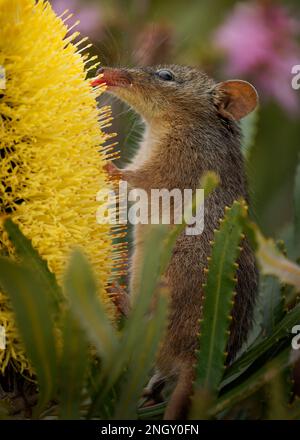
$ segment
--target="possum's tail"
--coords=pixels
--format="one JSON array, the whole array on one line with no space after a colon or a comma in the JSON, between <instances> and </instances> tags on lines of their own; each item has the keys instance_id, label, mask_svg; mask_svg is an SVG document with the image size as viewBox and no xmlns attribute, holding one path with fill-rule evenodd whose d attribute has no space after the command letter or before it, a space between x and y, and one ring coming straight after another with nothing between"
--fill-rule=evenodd
<instances>
[{"instance_id":1,"label":"possum's tail","mask_svg":"<svg viewBox=\"0 0 300 440\"><path fill-rule=\"evenodd\" d=\"M180 371L177 383L167 406L164 416L164 420L183 420L187 418L190 409L191 399L193 389L194 371L193 362L183 364Z\"/></svg>"}]
</instances>

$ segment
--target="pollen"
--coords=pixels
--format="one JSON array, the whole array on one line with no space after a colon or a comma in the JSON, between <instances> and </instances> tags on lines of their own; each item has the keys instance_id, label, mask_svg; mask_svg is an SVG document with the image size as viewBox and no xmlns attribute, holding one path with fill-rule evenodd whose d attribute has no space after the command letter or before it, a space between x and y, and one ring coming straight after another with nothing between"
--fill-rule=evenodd
<instances>
[{"instance_id":1,"label":"pollen","mask_svg":"<svg viewBox=\"0 0 300 440\"><path fill-rule=\"evenodd\" d=\"M115 277L122 266L117 260L123 258L124 250L114 249L111 225L97 224L96 214L99 204L95 199L99 190L110 187L110 180L104 168L109 156L103 145L108 138L102 130L112 118L108 107L98 110L96 100L102 89L93 90L86 76L88 70L98 63L80 52L80 44L76 43L79 33L70 34L65 19L56 16L48 2L31 0L0 0L0 70L5 73L5 87L0 92L0 215L10 215L46 261L60 283L73 246L80 246L90 260L99 283L99 297L106 306L109 315L113 320L114 310L105 289L113 272ZM10 305L5 293L0 291L0 324L5 328L7 345L5 350L0 350L0 370L2 374L10 362L21 372L31 371L16 329ZM4 230L0 224L0 252L15 259L15 251ZM113 271L113 265L119 268Z\"/></svg>"}]
</instances>

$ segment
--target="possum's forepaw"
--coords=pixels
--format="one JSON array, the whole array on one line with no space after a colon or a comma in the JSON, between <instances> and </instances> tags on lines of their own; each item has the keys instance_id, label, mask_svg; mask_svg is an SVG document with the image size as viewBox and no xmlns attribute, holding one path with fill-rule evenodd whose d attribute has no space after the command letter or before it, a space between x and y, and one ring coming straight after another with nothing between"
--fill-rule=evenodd
<instances>
[{"instance_id":1,"label":"possum's forepaw","mask_svg":"<svg viewBox=\"0 0 300 440\"><path fill-rule=\"evenodd\" d=\"M110 298L113 302L117 309L120 315L126 316L127 318L129 314L131 309L130 298L129 296L123 288L117 283L113 283L108 287L107 291Z\"/></svg>"},{"instance_id":2,"label":"possum's forepaw","mask_svg":"<svg viewBox=\"0 0 300 440\"><path fill-rule=\"evenodd\" d=\"M131 170L121 169L118 168L113 162L109 161L104 165L104 169L109 175L112 180L121 180L125 181L130 185L134 187L135 187L136 179L136 172Z\"/></svg>"},{"instance_id":3,"label":"possum's forepaw","mask_svg":"<svg viewBox=\"0 0 300 440\"><path fill-rule=\"evenodd\" d=\"M112 177L120 178L122 171L117 167L112 163L114 162L108 161L104 166L104 170Z\"/></svg>"}]
</instances>

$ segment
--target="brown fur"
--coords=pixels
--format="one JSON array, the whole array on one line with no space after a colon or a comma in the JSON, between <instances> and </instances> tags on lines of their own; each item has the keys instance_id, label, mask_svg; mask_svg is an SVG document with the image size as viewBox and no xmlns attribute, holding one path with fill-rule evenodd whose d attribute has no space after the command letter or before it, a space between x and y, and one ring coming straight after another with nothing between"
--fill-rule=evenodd
<instances>
[{"instance_id":1,"label":"brown fur","mask_svg":"<svg viewBox=\"0 0 300 440\"><path fill-rule=\"evenodd\" d=\"M188 236L183 233L177 240L166 275L167 282L171 292L171 299L169 323L166 337L158 356L157 367L162 376L177 378L177 383L165 415L167 419L181 418L186 414L192 389L194 354L198 344L199 320L201 313L201 287L206 277L204 270L207 266L207 258L211 252L210 242L213 238L215 228L219 228L219 219L223 217L225 206L231 206L233 202L241 197L248 199L243 159L240 146L240 128L230 113L231 107L240 115L250 112L256 104L252 90L246 85L247 92L242 102L236 100L232 106L231 97L226 95L226 90L196 68L173 66L162 67L171 70L175 75L175 82L163 81L154 74L159 68L129 69L121 69L121 78L125 75L130 85L125 87L115 83L111 89L114 94L128 103L144 118L146 125L145 136L140 149L132 164L122 171L124 177L133 187L142 188L149 191L153 188L182 189L187 188L196 189L204 172L211 169L220 176L220 186L205 202L205 231L199 236ZM253 311L257 288L257 274L253 254L245 240L239 260L237 295L233 310L233 318L228 345L228 362L233 360L245 339L251 326ZM137 278L138 268L142 258L144 237L148 226L138 225L135 231L135 246L131 268L131 291L135 291L139 283ZM104 78L109 76L110 69L104 69Z\"/></svg>"}]
</instances>

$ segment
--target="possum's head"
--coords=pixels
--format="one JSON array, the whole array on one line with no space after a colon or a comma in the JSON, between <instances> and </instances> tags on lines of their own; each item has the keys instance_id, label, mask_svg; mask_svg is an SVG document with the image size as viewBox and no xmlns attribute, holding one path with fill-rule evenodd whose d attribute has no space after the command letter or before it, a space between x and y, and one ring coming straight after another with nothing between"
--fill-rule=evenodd
<instances>
[{"instance_id":1,"label":"possum's head","mask_svg":"<svg viewBox=\"0 0 300 440\"><path fill-rule=\"evenodd\" d=\"M195 116L202 119L220 117L238 121L255 109L258 103L258 96L254 87L246 81L236 80L222 82L217 84L202 71L194 67L174 65L159 66L138 68L100 68L98 77L92 81L92 85L106 84L108 91L127 103L143 117L149 123L155 120L170 121L174 119Z\"/></svg>"}]
</instances>

